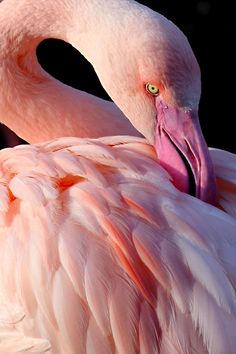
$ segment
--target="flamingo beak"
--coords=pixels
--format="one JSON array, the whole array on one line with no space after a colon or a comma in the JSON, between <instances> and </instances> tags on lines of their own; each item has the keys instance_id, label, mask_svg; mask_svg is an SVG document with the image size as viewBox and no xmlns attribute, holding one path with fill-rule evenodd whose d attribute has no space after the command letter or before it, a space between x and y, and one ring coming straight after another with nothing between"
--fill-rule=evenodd
<instances>
[{"instance_id":1,"label":"flamingo beak","mask_svg":"<svg viewBox=\"0 0 236 354\"><path fill-rule=\"evenodd\" d=\"M166 105L160 97L156 97L157 120L155 146L160 163L170 174L173 179L174 185L181 191L192 195L204 201L212 204L216 204L216 185L212 161L211 161L208 149L202 133L198 117L198 113L192 110Z\"/></svg>"}]
</instances>

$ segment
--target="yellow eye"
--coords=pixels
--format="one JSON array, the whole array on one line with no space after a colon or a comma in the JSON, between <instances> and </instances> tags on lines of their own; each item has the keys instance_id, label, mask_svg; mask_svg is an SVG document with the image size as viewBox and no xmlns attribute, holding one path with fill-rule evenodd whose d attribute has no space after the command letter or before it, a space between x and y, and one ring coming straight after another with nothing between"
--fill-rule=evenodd
<instances>
[{"instance_id":1,"label":"yellow eye","mask_svg":"<svg viewBox=\"0 0 236 354\"><path fill-rule=\"evenodd\" d=\"M148 92L154 96L157 96L159 93L159 89L156 85L152 84L148 84L150 83L146 84L146 88L147 92Z\"/></svg>"}]
</instances>

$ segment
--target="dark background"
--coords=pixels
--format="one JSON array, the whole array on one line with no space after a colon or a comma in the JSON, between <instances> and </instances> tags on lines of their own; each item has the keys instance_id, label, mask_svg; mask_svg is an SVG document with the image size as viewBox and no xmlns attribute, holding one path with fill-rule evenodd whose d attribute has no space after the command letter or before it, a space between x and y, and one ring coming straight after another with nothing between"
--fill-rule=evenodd
<instances>
[{"instance_id":1,"label":"dark background","mask_svg":"<svg viewBox=\"0 0 236 354\"><path fill-rule=\"evenodd\" d=\"M236 83L233 77L233 71L235 63L233 56L233 51L235 48L235 40L233 36L233 25L234 27L232 4L230 8L226 0L222 2L206 0L199 1L189 0L152 0L139 2L146 5L163 14L179 26L187 36L198 60L202 71L202 97L200 105L200 119L204 135L209 146L217 147L234 152L236 152L236 148L235 129L234 125L235 117L234 104L236 100L235 95L235 89ZM104 98L108 98L100 86L96 75L88 62L70 46L62 42L50 40L42 43L38 49L38 57L41 64L48 72L65 83L72 86L97 95Z\"/></svg>"}]
</instances>

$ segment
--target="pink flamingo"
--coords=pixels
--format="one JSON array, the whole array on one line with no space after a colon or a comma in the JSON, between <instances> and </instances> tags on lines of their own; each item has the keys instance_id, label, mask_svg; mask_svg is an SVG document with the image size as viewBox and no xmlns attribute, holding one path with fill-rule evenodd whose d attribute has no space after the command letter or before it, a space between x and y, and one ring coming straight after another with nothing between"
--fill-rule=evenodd
<instances>
[{"instance_id":1,"label":"pink flamingo","mask_svg":"<svg viewBox=\"0 0 236 354\"><path fill-rule=\"evenodd\" d=\"M220 197L218 201L226 213L207 203L215 203L217 198L212 163L198 123L197 112L200 90L200 75L198 66L187 40L175 26L160 15L133 1L103 0L62 0L58 1L2 0L0 6L1 41L0 56L0 117L3 122L28 142L36 144L0 151L0 210L1 214L0 253L0 353L39 353L50 352L58 354L111 354L191 353L234 354L236 345L235 331L236 321L235 285L236 253L235 188L235 155L220 151L212 150ZM133 124L148 141L138 137L108 135L115 134L137 134L116 106L62 85L43 71L36 60L35 49L42 38L56 37L71 43L83 53L94 66L104 87ZM183 155L191 167L195 182L196 199L186 193L192 185ZM157 163L155 149L160 162L169 174ZM92 139L104 135L108 137Z\"/></svg>"}]
</instances>

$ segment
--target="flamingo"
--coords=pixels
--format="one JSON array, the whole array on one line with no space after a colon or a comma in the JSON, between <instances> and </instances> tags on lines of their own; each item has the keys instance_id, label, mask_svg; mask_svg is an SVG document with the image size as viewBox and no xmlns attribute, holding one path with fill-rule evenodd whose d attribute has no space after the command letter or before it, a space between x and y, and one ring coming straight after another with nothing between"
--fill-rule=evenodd
<instances>
[{"instance_id":1,"label":"flamingo","mask_svg":"<svg viewBox=\"0 0 236 354\"><path fill-rule=\"evenodd\" d=\"M194 353L209 354L234 354L236 345L235 333L236 323L235 278L236 264L235 175L235 155L217 150L208 151L199 126L197 112L200 93L200 72L197 62L185 37L176 26L157 13L133 1L103 0L80 1L76 0L43 1L21 0L2 0L0 4L0 84L0 120L30 144L2 150L0 154L0 222L0 353L109 354ZM38 64L35 52L38 42L47 37L63 39L75 46L93 65L103 85L121 111L113 103L107 103L83 92L79 93L51 78ZM146 139L139 137L134 128L124 119L124 114ZM216 189L214 170L217 177ZM210 154L214 162L213 170Z\"/></svg>"}]
</instances>

